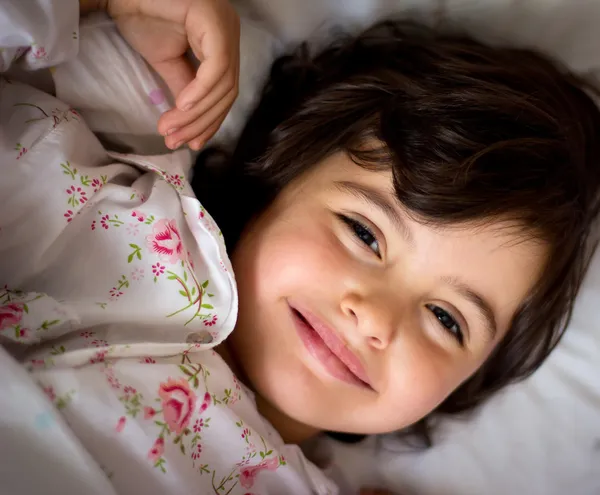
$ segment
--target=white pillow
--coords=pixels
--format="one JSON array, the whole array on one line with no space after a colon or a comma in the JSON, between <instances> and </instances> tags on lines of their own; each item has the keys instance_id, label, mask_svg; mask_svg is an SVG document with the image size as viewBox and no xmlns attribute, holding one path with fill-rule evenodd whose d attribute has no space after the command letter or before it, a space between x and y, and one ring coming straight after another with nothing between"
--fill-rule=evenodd
<instances>
[{"instance_id":1,"label":"white pillow","mask_svg":"<svg viewBox=\"0 0 600 495\"><path fill-rule=\"evenodd\" d=\"M506 389L491 400L468 420L448 420L441 425L439 442L432 449L421 452L398 452L399 445L387 440L375 450L373 439L358 447L333 446L341 466L356 486L378 481L402 493L421 495L504 495L508 494L547 495L600 495L600 317L596 310L600 299L600 252L597 252L590 268L570 326L562 342L541 369L526 381ZM600 2L593 0L405 0L401 2L389 0L252 0L253 13L285 44L290 45L307 38L320 39L328 26L363 27L382 17L397 14L434 25L454 25L487 42L534 48L550 54L580 73L596 73L600 66ZM264 74L271 60L254 45L251 53L242 46L242 64ZM241 87L241 93L257 91L255 87Z\"/></svg>"}]
</instances>

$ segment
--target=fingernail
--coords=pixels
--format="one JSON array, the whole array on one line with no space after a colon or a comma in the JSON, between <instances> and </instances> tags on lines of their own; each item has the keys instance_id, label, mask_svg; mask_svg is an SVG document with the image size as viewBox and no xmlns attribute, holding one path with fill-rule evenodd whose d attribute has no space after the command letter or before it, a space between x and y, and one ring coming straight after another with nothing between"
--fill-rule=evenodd
<instances>
[{"instance_id":1,"label":"fingernail","mask_svg":"<svg viewBox=\"0 0 600 495\"><path fill-rule=\"evenodd\" d=\"M172 128L166 131L165 136L168 136L172 134L177 131L177 128L173 127L175 128Z\"/></svg>"},{"instance_id":2,"label":"fingernail","mask_svg":"<svg viewBox=\"0 0 600 495\"><path fill-rule=\"evenodd\" d=\"M183 143L183 141L180 141L178 142L171 147L171 149L175 150L179 148Z\"/></svg>"},{"instance_id":3,"label":"fingernail","mask_svg":"<svg viewBox=\"0 0 600 495\"><path fill-rule=\"evenodd\" d=\"M193 103L188 103L182 107L182 111L186 112L190 110L193 106Z\"/></svg>"}]
</instances>

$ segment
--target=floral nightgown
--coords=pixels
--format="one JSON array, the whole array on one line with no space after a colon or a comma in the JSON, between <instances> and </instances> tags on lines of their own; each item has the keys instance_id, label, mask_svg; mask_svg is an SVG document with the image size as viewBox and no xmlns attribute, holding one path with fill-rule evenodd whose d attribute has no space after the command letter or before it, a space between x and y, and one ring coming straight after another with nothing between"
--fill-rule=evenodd
<instances>
[{"instance_id":1,"label":"floral nightgown","mask_svg":"<svg viewBox=\"0 0 600 495\"><path fill-rule=\"evenodd\" d=\"M79 28L78 3L74 0L3 0L0 10L0 69L7 77L0 77L0 350L0 476L2 493L145 494L334 494L339 490L322 472L305 459L297 446L287 445L257 411L252 394L240 384L213 347L223 341L234 327L237 305L235 282L220 231L191 191L185 176L192 162L189 151L142 156L107 151L96 134L124 135L120 148L136 149L136 121L143 115L146 128L137 133L143 136L169 104L160 82L111 28L88 33L105 41L96 44L99 59L110 60L112 48L116 67L127 57L132 64L128 73L115 72L113 85L104 92L90 82L89 72L78 79L78 51L85 35ZM50 68L57 97L16 80L11 74ZM91 99L79 111L66 103L70 97L83 102L87 91L105 96ZM97 67L110 80L111 64ZM134 104L140 108L133 115L127 108Z\"/></svg>"}]
</instances>

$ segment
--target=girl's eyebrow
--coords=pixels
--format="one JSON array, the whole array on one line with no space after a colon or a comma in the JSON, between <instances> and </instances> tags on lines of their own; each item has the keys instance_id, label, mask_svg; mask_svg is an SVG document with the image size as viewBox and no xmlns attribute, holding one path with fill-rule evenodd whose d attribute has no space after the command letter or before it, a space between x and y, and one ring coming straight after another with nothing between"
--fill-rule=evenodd
<instances>
[{"instance_id":1,"label":"girl's eyebrow","mask_svg":"<svg viewBox=\"0 0 600 495\"><path fill-rule=\"evenodd\" d=\"M398 210L389 200L386 196L376 189L368 186L351 181L335 181L334 185L336 189L344 193L349 193L358 199L371 205L383 212L390 220L396 229L409 244L414 245L413 237L409 227L403 219Z\"/></svg>"},{"instance_id":2,"label":"girl's eyebrow","mask_svg":"<svg viewBox=\"0 0 600 495\"><path fill-rule=\"evenodd\" d=\"M496 317L491 305L487 301L485 298L475 291L465 283L456 277L442 277L443 282L449 285L463 297L476 306L485 322L485 327L488 332L490 342L495 339L497 332Z\"/></svg>"}]
</instances>

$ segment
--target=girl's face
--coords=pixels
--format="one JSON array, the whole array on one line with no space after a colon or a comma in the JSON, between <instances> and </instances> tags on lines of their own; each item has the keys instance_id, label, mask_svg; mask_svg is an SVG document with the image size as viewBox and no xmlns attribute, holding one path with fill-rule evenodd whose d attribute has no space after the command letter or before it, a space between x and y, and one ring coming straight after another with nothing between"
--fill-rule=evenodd
<instances>
[{"instance_id":1,"label":"girl's face","mask_svg":"<svg viewBox=\"0 0 600 495\"><path fill-rule=\"evenodd\" d=\"M285 417L312 428L368 434L388 432L404 428L426 415L481 366L508 330L512 316L541 273L546 254L543 244L522 240L500 223L483 226L444 228L423 225L409 218L393 194L391 173L367 171L353 163L347 155L338 152L286 188L263 214L249 225L232 258L240 295L239 320L228 344L236 362L262 401Z\"/></svg>"}]
</instances>

